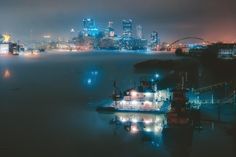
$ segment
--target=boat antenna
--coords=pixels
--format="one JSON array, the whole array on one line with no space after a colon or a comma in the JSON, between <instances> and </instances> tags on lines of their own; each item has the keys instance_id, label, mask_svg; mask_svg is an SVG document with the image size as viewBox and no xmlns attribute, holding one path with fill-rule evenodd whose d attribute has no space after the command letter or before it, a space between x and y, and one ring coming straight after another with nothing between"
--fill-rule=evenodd
<instances>
[{"instance_id":1,"label":"boat antenna","mask_svg":"<svg viewBox=\"0 0 236 157\"><path fill-rule=\"evenodd\" d=\"M113 99L115 102L115 106L117 106L117 98L116 100L117 92L117 84L115 79L113 82Z\"/></svg>"},{"instance_id":2,"label":"boat antenna","mask_svg":"<svg viewBox=\"0 0 236 157\"><path fill-rule=\"evenodd\" d=\"M117 84L115 79L113 82L113 86L116 90L117 87Z\"/></svg>"}]
</instances>

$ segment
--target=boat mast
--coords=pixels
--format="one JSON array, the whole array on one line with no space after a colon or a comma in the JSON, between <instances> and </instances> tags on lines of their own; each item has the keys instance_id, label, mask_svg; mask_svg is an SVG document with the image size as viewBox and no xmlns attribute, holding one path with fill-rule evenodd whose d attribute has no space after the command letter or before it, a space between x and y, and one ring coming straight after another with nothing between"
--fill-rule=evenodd
<instances>
[{"instance_id":1,"label":"boat mast","mask_svg":"<svg viewBox=\"0 0 236 157\"><path fill-rule=\"evenodd\" d=\"M115 106L117 106L117 88L116 81L114 81L113 84L113 99L115 102Z\"/></svg>"}]
</instances>

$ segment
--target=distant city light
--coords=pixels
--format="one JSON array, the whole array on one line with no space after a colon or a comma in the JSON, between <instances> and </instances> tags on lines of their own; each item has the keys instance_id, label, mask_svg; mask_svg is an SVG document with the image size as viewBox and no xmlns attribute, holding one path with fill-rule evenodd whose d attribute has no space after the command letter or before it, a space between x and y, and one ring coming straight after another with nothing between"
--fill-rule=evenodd
<instances>
[{"instance_id":1,"label":"distant city light","mask_svg":"<svg viewBox=\"0 0 236 157\"><path fill-rule=\"evenodd\" d=\"M76 32L75 31L73 27L70 31L72 33Z\"/></svg>"},{"instance_id":2,"label":"distant city light","mask_svg":"<svg viewBox=\"0 0 236 157\"><path fill-rule=\"evenodd\" d=\"M40 55L38 51L27 51L22 54L19 55L22 55L29 58L36 57Z\"/></svg>"},{"instance_id":3,"label":"distant city light","mask_svg":"<svg viewBox=\"0 0 236 157\"><path fill-rule=\"evenodd\" d=\"M8 34L4 34L2 35L3 37L3 41L4 43L8 43L11 39L11 36Z\"/></svg>"},{"instance_id":4,"label":"distant city light","mask_svg":"<svg viewBox=\"0 0 236 157\"><path fill-rule=\"evenodd\" d=\"M43 38L48 39L52 38L51 37L50 35L44 35Z\"/></svg>"}]
</instances>

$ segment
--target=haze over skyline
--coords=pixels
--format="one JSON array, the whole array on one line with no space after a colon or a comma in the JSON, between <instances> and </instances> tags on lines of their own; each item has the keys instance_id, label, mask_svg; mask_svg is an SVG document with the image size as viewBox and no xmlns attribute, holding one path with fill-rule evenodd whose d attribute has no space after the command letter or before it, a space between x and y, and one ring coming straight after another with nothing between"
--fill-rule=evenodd
<instances>
[{"instance_id":1,"label":"haze over skyline","mask_svg":"<svg viewBox=\"0 0 236 157\"><path fill-rule=\"evenodd\" d=\"M107 21L114 21L114 27L117 33L121 33L122 25L120 20L129 18L133 19L134 25L139 24L143 26L145 38L149 38L151 31L155 30L159 32L162 41L172 41L179 38L187 36L195 36L202 37L208 40L215 41L228 41L226 42L236 41L236 8L235 10L236 0L224 0L224 3L220 0L135 0L52 0L41 0L37 1L33 0L7 0L9 1L0 0L0 33L8 32L16 39L25 40L29 39L31 29L32 30L34 38L38 39L45 34L50 34L53 36L68 36L70 29L74 27L77 31L82 29L82 19L88 17L93 18L96 22L99 29L104 29L107 25Z\"/></svg>"}]
</instances>

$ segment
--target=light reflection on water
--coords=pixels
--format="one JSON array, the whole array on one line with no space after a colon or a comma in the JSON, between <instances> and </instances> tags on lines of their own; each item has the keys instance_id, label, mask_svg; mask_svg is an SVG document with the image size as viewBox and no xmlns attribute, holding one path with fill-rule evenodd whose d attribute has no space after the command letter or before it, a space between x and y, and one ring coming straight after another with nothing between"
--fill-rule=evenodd
<instances>
[{"instance_id":1,"label":"light reflection on water","mask_svg":"<svg viewBox=\"0 0 236 157\"><path fill-rule=\"evenodd\" d=\"M89 70L85 72L83 78L84 76L83 81L83 85L84 85L88 88L95 88L98 84L101 79L101 75L100 77L101 74L99 70L93 69L91 70Z\"/></svg>"},{"instance_id":2,"label":"light reflection on water","mask_svg":"<svg viewBox=\"0 0 236 157\"><path fill-rule=\"evenodd\" d=\"M9 79L11 76L12 75L10 70L9 69L5 69L3 72L2 77L5 79Z\"/></svg>"},{"instance_id":3,"label":"light reflection on water","mask_svg":"<svg viewBox=\"0 0 236 157\"><path fill-rule=\"evenodd\" d=\"M185 157L189 157L191 153L192 146L193 140L193 127L181 127L177 128L173 127L174 128L167 127L166 117L162 114L152 114L130 113L114 113L113 118L110 122L110 125L114 127L117 132L123 130L131 136L134 136L139 139L143 146L150 146L160 153L166 152L167 154L161 156Z\"/></svg>"},{"instance_id":4,"label":"light reflection on water","mask_svg":"<svg viewBox=\"0 0 236 157\"><path fill-rule=\"evenodd\" d=\"M110 122L111 125L119 126L124 128L124 130L131 134L138 135L136 134L140 134L142 137L142 139L141 139L143 142L152 144L154 146L159 147L161 143L161 139L162 133L163 128L166 123L165 115L142 114L138 113L116 113L115 112L114 117Z\"/></svg>"},{"instance_id":5,"label":"light reflection on water","mask_svg":"<svg viewBox=\"0 0 236 157\"><path fill-rule=\"evenodd\" d=\"M150 146L154 148L158 152L168 152L163 156L184 157L189 157L193 155L199 149L204 149L208 144L206 143L212 143L208 148L209 152L205 152L201 150L201 153L206 154L215 154L215 156L222 156L220 155L216 155L218 151L214 150L215 147L218 147L218 144L213 142L216 137L216 135L221 136L220 141L227 144L227 137L221 128L228 126L223 123L216 123L213 121L202 121L201 124L202 128L200 129L189 126L181 127L167 127L166 117L162 114L159 115L155 114L129 113L115 113L110 116L109 126L113 128L115 133L118 134L123 131L130 136L136 138L141 142L143 146ZM226 154L232 155L232 151L229 147L224 145L220 148L223 150L229 150ZM199 142L200 141L205 141L205 143ZM212 142L208 141L208 139L213 141ZM214 126L217 125L217 127Z\"/></svg>"}]
</instances>

